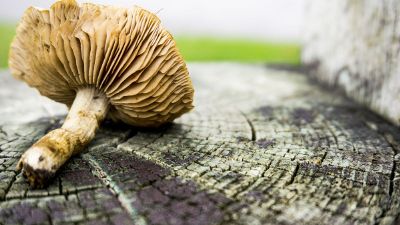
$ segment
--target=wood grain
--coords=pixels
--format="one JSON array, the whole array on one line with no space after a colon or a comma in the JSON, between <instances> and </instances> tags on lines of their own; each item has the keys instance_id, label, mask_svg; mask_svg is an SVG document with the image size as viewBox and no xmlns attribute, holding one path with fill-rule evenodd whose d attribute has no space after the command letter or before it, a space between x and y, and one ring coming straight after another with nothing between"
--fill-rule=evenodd
<instances>
[{"instance_id":1,"label":"wood grain","mask_svg":"<svg viewBox=\"0 0 400 225\"><path fill-rule=\"evenodd\" d=\"M15 164L22 153L36 140L49 130L59 127L65 111L60 110L52 116L44 112L40 104L53 105L44 100L30 111L26 111L26 116L35 120L18 122L21 104L7 110L0 106L0 224L21 224L29 222L33 224L316 224L395 224L400 212L399 152L400 134L398 129L367 109L344 97L339 93L316 85L304 74L288 71L271 69L262 65L253 65L226 63L189 64L196 92L195 99L195 110L167 126L154 130L145 130L105 121L95 139L83 153L71 159L57 175L53 183L45 190L30 190L27 183L15 170ZM8 103L14 89L19 88L24 91L15 96L13 101L30 105L36 96L35 92L9 79L8 71L0 74L1 106Z\"/></svg>"}]
</instances>

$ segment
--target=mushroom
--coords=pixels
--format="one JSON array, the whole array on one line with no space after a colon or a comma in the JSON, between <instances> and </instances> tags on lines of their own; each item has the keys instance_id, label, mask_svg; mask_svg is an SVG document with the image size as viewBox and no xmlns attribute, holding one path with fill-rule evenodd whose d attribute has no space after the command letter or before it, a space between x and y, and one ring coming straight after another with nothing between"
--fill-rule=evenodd
<instances>
[{"instance_id":1,"label":"mushroom","mask_svg":"<svg viewBox=\"0 0 400 225\"><path fill-rule=\"evenodd\" d=\"M73 0L62 0L55 3L47 10L31 7L26 10L17 28L17 33L10 50L9 66L13 75L38 90L40 94L68 106L69 112L62 126L46 134L23 154L17 165L32 187L44 187L62 165L72 156L81 152L94 137L101 121L107 117L115 121L121 121L132 126L145 127L156 127L173 120L193 108L193 87L185 63L176 46L172 36L160 24L160 20L153 14L139 7L125 8L86 3L80 4Z\"/></svg>"}]
</instances>

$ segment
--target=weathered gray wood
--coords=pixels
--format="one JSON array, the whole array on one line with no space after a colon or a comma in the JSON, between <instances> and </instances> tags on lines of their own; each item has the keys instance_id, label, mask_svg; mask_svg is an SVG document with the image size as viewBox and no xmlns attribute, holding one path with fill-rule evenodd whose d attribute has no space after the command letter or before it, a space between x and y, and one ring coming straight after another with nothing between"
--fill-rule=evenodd
<instances>
[{"instance_id":1,"label":"weathered gray wood","mask_svg":"<svg viewBox=\"0 0 400 225\"><path fill-rule=\"evenodd\" d=\"M400 15L400 0L384 0L380 1L370 0L335 0L331 1L309 0L308 9L305 14L307 18L306 27L304 31L305 41L302 56L303 62L315 68L317 77L322 81L330 85L341 87L350 97L363 104L387 118L396 124L400 125L400 27L399 19Z\"/></svg>"},{"instance_id":2,"label":"weathered gray wood","mask_svg":"<svg viewBox=\"0 0 400 225\"><path fill-rule=\"evenodd\" d=\"M50 116L43 108L43 104L53 108L53 114L65 113L64 109L57 104L42 100L38 101L35 92L10 79L7 72L0 74L1 105L0 112L0 224L225 224L382 224L394 224L400 212L399 146L400 140L399 129L389 124L366 109L330 90L324 90L309 82L304 74L270 69L260 65L220 64L190 64L190 68L196 91L195 110L179 119L175 123L156 130L135 129L121 124L105 123L93 142L83 154L70 160L46 190L29 190L27 183L15 170L15 163L24 150L47 131L60 125L61 116ZM23 113L30 121L18 122ZM30 110L21 113L21 108L29 106ZM18 101L14 107L5 106L14 101ZM21 92L14 95L12 91L20 88Z\"/></svg>"}]
</instances>

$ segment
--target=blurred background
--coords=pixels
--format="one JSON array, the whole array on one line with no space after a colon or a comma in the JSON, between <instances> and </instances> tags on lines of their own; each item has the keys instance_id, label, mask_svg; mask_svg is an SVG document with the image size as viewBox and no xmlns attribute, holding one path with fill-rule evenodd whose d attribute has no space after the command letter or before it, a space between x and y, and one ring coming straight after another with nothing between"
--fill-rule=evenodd
<instances>
[{"instance_id":1,"label":"blurred background","mask_svg":"<svg viewBox=\"0 0 400 225\"><path fill-rule=\"evenodd\" d=\"M296 65L300 63L300 53L301 31L304 20L304 10L305 0L252 0L242 1L220 0L193 0L187 1L177 0L91 0L91 2L129 7L133 5L137 5L156 13L166 28L175 36L178 46L187 61L224 61L257 62L276 64L291 64ZM16 24L26 8L32 5L43 8L47 8L55 1L49 0L3 0L0 9L0 68L7 68L8 49L14 35ZM81 0L78 2L86 2Z\"/></svg>"}]
</instances>

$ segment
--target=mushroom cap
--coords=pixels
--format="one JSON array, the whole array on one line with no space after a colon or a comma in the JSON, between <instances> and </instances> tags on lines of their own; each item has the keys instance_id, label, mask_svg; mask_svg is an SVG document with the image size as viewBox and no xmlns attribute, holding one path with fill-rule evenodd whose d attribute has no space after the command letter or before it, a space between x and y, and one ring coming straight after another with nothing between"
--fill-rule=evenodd
<instances>
[{"instance_id":1,"label":"mushroom cap","mask_svg":"<svg viewBox=\"0 0 400 225\"><path fill-rule=\"evenodd\" d=\"M160 20L153 14L139 7L125 8L86 3L80 4L73 0L62 0L55 3L47 10L31 7L26 10L17 28L17 33L10 50L9 64L12 74L38 90L41 94L70 107L78 90L85 87L93 87L105 94L110 104L110 109L107 116L115 120L121 120L126 123L137 126L157 126L163 123L171 121L193 108L193 87L184 61L176 46L172 36L160 24Z\"/></svg>"}]
</instances>

